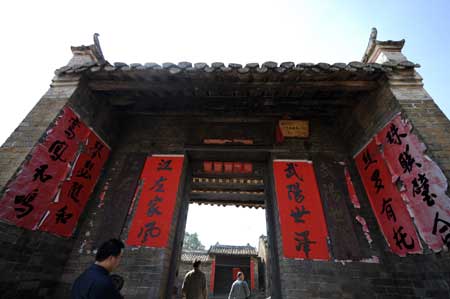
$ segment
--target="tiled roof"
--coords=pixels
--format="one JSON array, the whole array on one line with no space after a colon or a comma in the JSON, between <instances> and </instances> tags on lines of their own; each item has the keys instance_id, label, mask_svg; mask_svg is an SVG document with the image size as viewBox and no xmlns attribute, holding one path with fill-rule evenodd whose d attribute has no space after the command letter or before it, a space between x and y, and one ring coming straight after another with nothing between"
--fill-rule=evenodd
<instances>
[{"instance_id":1,"label":"tiled roof","mask_svg":"<svg viewBox=\"0 0 450 299\"><path fill-rule=\"evenodd\" d=\"M355 61L348 63L304 63L284 62L280 63L268 61L261 64L253 62L245 64L233 63L214 62L209 65L203 62L192 63L184 61L177 63L167 62L159 64L153 62L145 63L130 63L116 62L112 64L105 60L100 45L98 34L94 34L94 44L89 46L72 47L73 57L69 64L55 71L57 75L84 73L95 75L106 76L122 74L126 74L140 79L142 75L178 77L184 78L204 76L210 74L216 75L220 78L229 77L242 77L250 76L257 80L262 77L272 81L285 76L299 78L337 73L340 79L346 80L346 73L350 74L350 79L356 75L387 73L396 70L413 69L419 65L409 61L394 62L388 61L382 64L367 62L367 57L373 49L375 44L398 44L402 47L405 41L388 41L384 42L376 40L377 31L374 27L371 34L366 52L363 58L363 62ZM85 59L79 59L82 55Z\"/></svg>"},{"instance_id":2,"label":"tiled roof","mask_svg":"<svg viewBox=\"0 0 450 299\"><path fill-rule=\"evenodd\" d=\"M181 256L181 260L182 262L191 263L195 261L195 260L199 260L203 263L208 262L210 262L210 258L207 250L183 250Z\"/></svg>"},{"instance_id":3,"label":"tiled roof","mask_svg":"<svg viewBox=\"0 0 450 299\"><path fill-rule=\"evenodd\" d=\"M230 255L239 255L244 256L253 255L257 255L257 253L256 248L253 247L249 245L243 246L225 245L218 244L211 246L209 250L209 254L214 254L219 255L217 254Z\"/></svg>"},{"instance_id":4,"label":"tiled roof","mask_svg":"<svg viewBox=\"0 0 450 299\"><path fill-rule=\"evenodd\" d=\"M180 62L177 64L169 62L159 64L151 62L143 64L139 63L134 63L128 64L121 62L116 62L112 64L107 63L102 65L92 62L79 65L65 66L55 71L57 75L81 73L86 72L94 73L103 72L109 73L112 72L143 72L150 71L154 74L162 74L177 75L182 74L193 75L201 73L219 73L224 74L228 73L243 74L260 74L271 73L275 74L294 73L299 74L311 72L312 73L325 73L348 72L353 73L357 72L368 73L381 73L404 69L412 69L421 66L410 61L394 62L389 61L382 64L374 63L365 63L357 61L346 63L304 63L284 62L280 63L269 61L260 65L259 63L248 63L244 65L236 63L230 63L227 65L221 62L214 62L209 65L202 62L197 63L185 62Z\"/></svg>"}]
</instances>

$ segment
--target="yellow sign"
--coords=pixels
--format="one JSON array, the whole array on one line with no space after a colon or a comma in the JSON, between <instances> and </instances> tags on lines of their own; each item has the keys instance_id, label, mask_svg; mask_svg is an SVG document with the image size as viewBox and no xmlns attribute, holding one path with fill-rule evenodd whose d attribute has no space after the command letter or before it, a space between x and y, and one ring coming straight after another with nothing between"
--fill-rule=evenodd
<instances>
[{"instance_id":1,"label":"yellow sign","mask_svg":"<svg viewBox=\"0 0 450 299\"><path fill-rule=\"evenodd\" d=\"M296 137L305 138L309 137L309 121L305 120L280 120L279 123L280 128L283 136L286 137Z\"/></svg>"}]
</instances>

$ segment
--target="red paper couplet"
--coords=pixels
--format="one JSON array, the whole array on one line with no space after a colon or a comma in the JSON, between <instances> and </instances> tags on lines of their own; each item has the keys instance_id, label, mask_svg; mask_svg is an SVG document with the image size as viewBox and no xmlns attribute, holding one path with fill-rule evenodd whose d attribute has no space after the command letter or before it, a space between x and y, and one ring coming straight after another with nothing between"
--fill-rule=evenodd
<instances>
[{"instance_id":1,"label":"red paper couplet","mask_svg":"<svg viewBox=\"0 0 450 299\"><path fill-rule=\"evenodd\" d=\"M80 140L85 139L88 129L79 119L77 115L69 108L65 107L55 121L54 126L47 131L43 142L36 145L31 152L31 158L23 164L16 178L8 185L5 193L0 205L0 218L15 225L29 229L36 229L45 212L60 188L61 183L67 175L70 169L70 164L74 159L79 147Z\"/></svg>"},{"instance_id":2,"label":"red paper couplet","mask_svg":"<svg viewBox=\"0 0 450 299\"><path fill-rule=\"evenodd\" d=\"M128 235L127 244L133 246L143 246L164 248L167 247L178 190L180 177L182 172L184 156L176 155L155 155L147 158L141 177L142 183L142 189L134 217L131 224L130 230Z\"/></svg>"},{"instance_id":3,"label":"red paper couplet","mask_svg":"<svg viewBox=\"0 0 450 299\"><path fill-rule=\"evenodd\" d=\"M78 150L79 150L79 144L85 141L90 131L89 129L69 107L65 107L62 114L60 114L56 120L54 127L50 129L46 132L46 136L43 142L43 144L48 150L51 160L70 163L74 160Z\"/></svg>"},{"instance_id":4,"label":"red paper couplet","mask_svg":"<svg viewBox=\"0 0 450 299\"><path fill-rule=\"evenodd\" d=\"M233 172L236 173L241 173L242 171L242 166L243 166L241 162L234 162L233 165Z\"/></svg>"},{"instance_id":5,"label":"red paper couplet","mask_svg":"<svg viewBox=\"0 0 450 299\"><path fill-rule=\"evenodd\" d=\"M100 175L101 170L109 157L110 151L108 147L95 133L91 131L87 140L85 150L81 153L76 161L69 179L63 182L62 187L55 202L51 204L40 230L46 231L63 236L71 236L78 222L78 220L86 205Z\"/></svg>"},{"instance_id":6,"label":"red paper couplet","mask_svg":"<svg viewBox=\"0 0 450 299\"><path fill-rule=\"evenodd\" d=\"M204 161L203 164L203 171L206 173L212 173L213 169L213 162L209 161Z\"/></svg>"},{"instance_id":7,"label":"red paper couplet","mask_svg":"<svg viewBox=\"0 0 450 299\"><path fill-rule=\"evenodd\" d=\"M374 139L355 157L357 167L361 177L370 202L378 223L391 250L399 256L404 256L408 253L422 253L422 248L413 224L399 191L395 185Z\"/></svg>"},{"instance_id":8,"label":"red paper couplet","mask_svg":"<svg viewBox=\"0 0 450 299\"><path fill-rule=\"evenodd\" d=\"M382 129L375 137L377 144L382 146L383 150L382 155L395 181L398 177L403 183L403 188L401 192L403 199L407 204L410 212L421 236L429 247L435 251L441 251L445 246L450 247L450 198L446 195L447 185L447 179L437 164L424 154L426 147L413 133L411 124L402 118L400 113Z\"/></svg>"},{"instance_id":9,"label":"red paper couplet","mask_svg":"<svg viewBox=\"0 0 450 299\"><path fill-rule=\"evenodd\" d=\"M227 173L232 173L233 171L233 162L224 162L224 172Z\"/></svg>"},{"instance_id":10,"label":"red paper couplet","mask_svg":"<svg viewBox=\"0 0 450 299\"><path fill-rule=\"evenodd\" d=\"M223 162L221 162L215 161L217 162L213 162L214 172L215 173L222 173L223 171Z\"/></svg>"},{"instance_id":11,"label":"red paper couplet","mask_svg":"<svg viewBox=\"0 0 450 299\"><path fill-rule=\"evenodd\" d=\"M110 148L93 133L69 107L64 107L51 128L46 132L43 142L36 145L31 152L31 158L23 164L15 180L10 183L0 204L0 218L15 225L29 229L39 229L63 236L70 236L99 176L101 169L109 154ZM85 182L75 174L81 171L90 179ZM85 151L78 156L81 143L85 144ZM71 178L66 180L70 172L72 173ZM71 166L75 161L75 166L71 171Z\"/></svg>"},{"instance_id":12,"label":"red paper couplet","mask_svg":"<svg viewBox=\"0 0 450 299\"><path fill-rule=\"evenodd\" d=\"M63 107L63 114L57 119L55 127L62 129L65 136L67 140L73 140L77 141L77 143L85 141L91 133L92 131L88 128L84 122L80 120L79 116L75 114L75 112L68 107Z\"/></svg>"},{"instance_id":13,"label":"red paper couplet","mask_svg":"<svg viewBox=\"0 0 450 299\"><path fill-rule=\"evenodd\" d=\"M60 183L65 177L69 171L69 163L50 159L48 151L42 144L38 144L33 150L31 154L31 159L23 165L21 171L14 181L9 185L1 202L0 217L5 220L18 226L30 229L34 229L42 217L47 207L51 202L56 194Z\"/></svg>"},{"instance_id":14,"label":"red paper couplet","mask_svg":"<svg viewBox=\"0 0 450 299\"><path fill-rule=\"evenodd\" d=\"M252 173L253 171L253 164L251 163L244 163L243 166L243 172L246 173Z\"/></svg>"},{"instance_id":15,"label":"red paper couplet","mask_svg":"<svg viewBox=\"0 0 450 299\"><path fill-rule=\"evenodd\" d=\"M281 234L284 256L288 258L292 258L322 260L329 260L330 258L327 243L328 233L321 200L312 163L308 161L284 160L275 160L273 164L277 199L281 229Z\"/></svg>"}]
</instances>

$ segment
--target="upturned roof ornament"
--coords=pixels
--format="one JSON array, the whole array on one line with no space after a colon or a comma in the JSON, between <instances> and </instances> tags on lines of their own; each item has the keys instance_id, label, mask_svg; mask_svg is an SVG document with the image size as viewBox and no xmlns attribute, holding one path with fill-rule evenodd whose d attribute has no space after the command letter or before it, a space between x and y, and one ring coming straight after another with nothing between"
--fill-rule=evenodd
<instances>
[{"instance_id":1,"label":"upturned roof ornament","mask_svg":"<svg viewBox=\"0 0 450 299\"><path fill-rule=\"evenodd\" d=\"M97 33L94 33L93 37L94 41L93 50L94 54L96 57L100 65L104 65L106 62L105 58L104 58L102 50L100 45L99 36L101 36Z\"/></svg>"},{"instance_id":2,"label":"upturned roof ornament","mask_svg":"<svg viewBox=\"0 0 450 299\"><path fill-rule=\"evenodd\" d=\"M376 44L377 34L377 30L374 26L371 30L371 31L368 43L366 50L362 59L362 62L366 63L368 60L369 56L373 49Z\"/></svg>"}]
</instances>

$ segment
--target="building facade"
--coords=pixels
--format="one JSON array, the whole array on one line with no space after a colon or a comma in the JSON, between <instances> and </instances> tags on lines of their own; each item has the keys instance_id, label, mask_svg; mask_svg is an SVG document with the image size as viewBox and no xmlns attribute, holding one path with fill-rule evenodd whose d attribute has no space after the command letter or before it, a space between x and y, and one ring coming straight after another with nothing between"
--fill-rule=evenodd
<instances>
[{"instance_id":1,"label":"building facade","mask_svg":"<svg viewBox=\"0 0 450 299\"><path fill-rule=\"evenodd\" d=\"M209 298L227 298L232 284L236 279L238 271L244 273L246 281L253 295L259 295L259 266L256 248L249 245L243 246L229 245L225 245L217 243L209 248L209 250L183 250L181 256L181 262L178 271L178 280L177 285L181 286L185 275L192 270L193 262L197 260L201 262L200 270L205 273ZM176 294L181 297L181 291Z\"/></svg>"},{"instance_id":2,"label":"building facade","mask_svg":"<svg viewBox=\"0 0 450 299\"><path fill-rule=\"evenodd\" d=\"M111 64L105 60L96 35L92 46L72 47L73 57L67 65L57 70L50 88L0 149L1 222L0 287L3 298L67 298L73 280L92 262L98 245L111 237L122 238L127 245L118 273L126 279L123 293L126 298L171 298L180 259L189 202L262 208L266 211L269 284L271 298L449 298L450 264L448 253L450 217L450 200L447 195L447 180L450 176L450 123L425 90L416 64L408 61L401 51L404 41L378 41L374 30L362 60L346 64L275 62L224 65L220 63Z\"/></svg>"}]
</instances>

